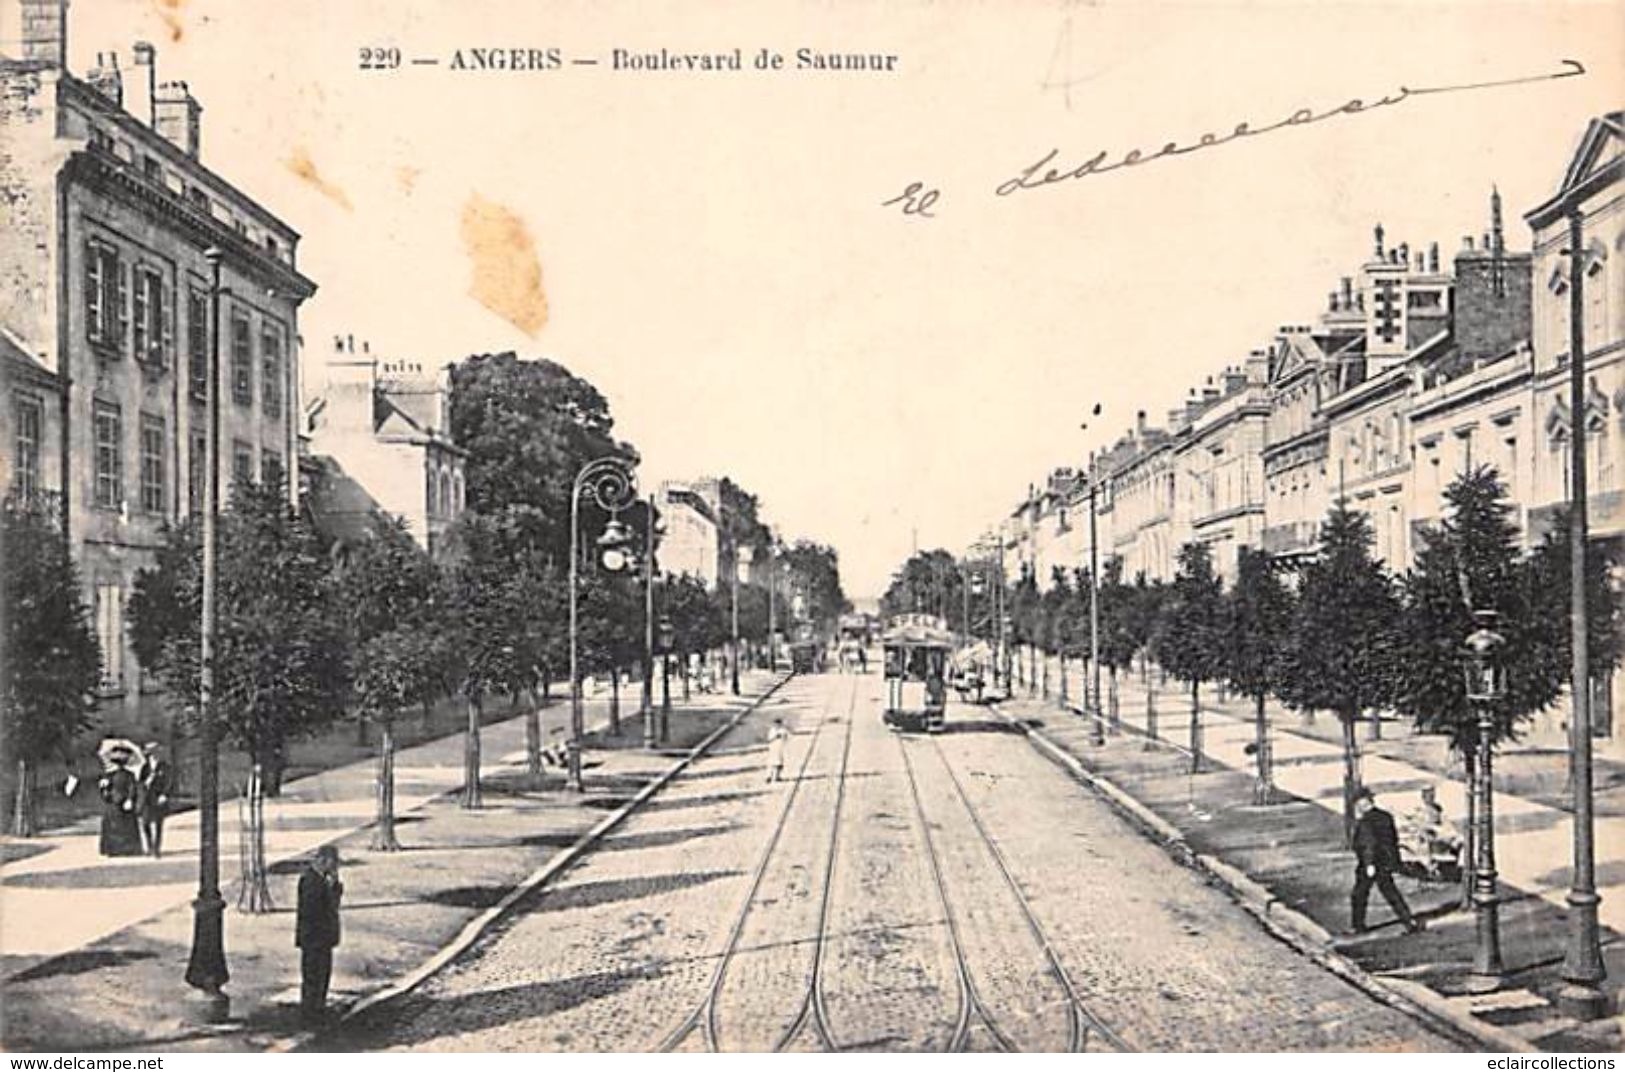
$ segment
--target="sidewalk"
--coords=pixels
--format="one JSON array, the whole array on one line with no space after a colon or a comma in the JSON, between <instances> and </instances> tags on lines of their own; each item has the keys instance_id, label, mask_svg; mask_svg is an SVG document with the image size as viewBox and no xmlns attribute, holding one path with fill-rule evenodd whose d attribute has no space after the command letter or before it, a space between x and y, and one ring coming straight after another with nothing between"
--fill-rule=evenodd
<instances>
[{"instance_id":1,"label":"sidewalk","mask_svg":"<svg viewBox=\"0 0 1625 1072\"><path fill-rule=\"evenodd\" d=\"M674 750L686 749L755 701L777 680L764 672L746 674L741 697L698 697L689 705L673 704L671 744L664 754L644 752L635 702L622 708L623 733L616 739L604 733L606 702L589 705L599 725L587 740L587 793L564 790L562 774L550 768L538 787L524 776L523 717L483 727L485 809L462 811L451 794L462 785L460 733L404 750L397 756L397 831L406 851L386 855L367 849L374 810L374 763L360 762L290 782L282 799L265 805L274 912L252 916L235 910L238 823L234 804L221 805L222 870L233 1021L223 1026L199 1027L195 997L181 979L187 958L196 875L196 813L176 817L165 834L176 851L162 859L105 860L96 855L95 829L76 830L45 839L48 849L3 868L5 1049L176 1048L261 1050L296 1033L298 966L291 935L293 892L302 856L321 843L337 843L345 862L346 934L333 986L336 1006L382 988L421 963L518 883L627 801L674 762Z\"/></svg>"},{"instance_id":2,"label":"sidewalk","mask_svg":"<svg viewBox=\"0 0 1625 1072\"><path fill-rule=\"evenodd\" d=\"M1431 920L1424 935L1405 936L1375 894L1371 918L1379 930L1359 939L1333 938L1347 935L1353 857L1342 845L1341 749L1274 723L1276 784L1287 800L1265 808L1250 803L1254 760L1243 751L1253 735L1251 722L1204 705L1205 748L1212 770L1192 776L1188 771L1189 694L1172 690L1157 694L1159 744L1146 740L1145 694L1136 681L1123 681L1120 710L1126 732L1109 736L1104 746L1094 745L1089 721L1075 711L1019 695L1003 705L1005 713L1023 720L1089 772L1131 799L1118 802L1171 847L1200 862L1256 913L1286 923L1308 950L1349 961L1393 992L1501 1037L1501 1042L1550 1049L1617 1049L1621 1040L1617 1020L1582 1026L1559 1015L1552 1006L1565 934L1570 826L1567 814L1503 793L1496 798L1497 856L1502 882L1501 931L1508 981L1500 994L1476 998L1463 993L1474 944L1473 916L1457 911L1458 887L1399 880L1412 910ZM1618 859L1619 819L1598 822L1605 949L1614 994L1625 972L1625 944L1619 940L1625 878ZM1366 757L1364 780L1390 810L1408 807L1417 787L1440 782L1439 776L1393 759ZM1440 787L1440 803L1458 819L1465 806L1459 782Z\"/></svg>"}]
</instances>

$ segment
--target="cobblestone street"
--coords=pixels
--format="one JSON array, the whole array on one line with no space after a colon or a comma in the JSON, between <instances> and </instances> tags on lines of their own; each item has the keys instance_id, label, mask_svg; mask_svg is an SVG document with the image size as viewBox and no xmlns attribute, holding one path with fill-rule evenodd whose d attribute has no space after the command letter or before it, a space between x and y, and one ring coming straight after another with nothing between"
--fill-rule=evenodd
<instances>
[{"instance_id":1,"label":"cobblestone street","mask_svg":"<svg viewBox=\"0 0 1625 1072\"><path fill-rule=\"evenodd\" d=\"M495 1050L688 1050L1449 1049L1452 1042L1326 972L1265 933L1242 910L1143 838L1105 805L977 707L951 706L946 734L897 736L881 724L879 675L798 676L554 884L533 895L468 953L407 997L376 1008L323 1042L354 1049ZM791 731L783 782L768 784L761 741L775 717Z\"/></svg>"}]
</instances>

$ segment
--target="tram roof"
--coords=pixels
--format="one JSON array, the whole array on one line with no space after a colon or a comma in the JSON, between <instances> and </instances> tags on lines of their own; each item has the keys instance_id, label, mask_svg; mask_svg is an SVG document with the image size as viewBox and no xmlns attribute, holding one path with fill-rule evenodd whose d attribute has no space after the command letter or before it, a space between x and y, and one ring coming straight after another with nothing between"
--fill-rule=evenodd
<instances>
[{"instance_id":1,"label":"tram roof","mask_svg":"<svg viewBox=\"0 0 1625 1072\"><path fill-rule=\"evenodd\" d=\"M884 633L882 640L884 647L929 648L952 649L955 644L955 635L950 631L924 624L908 623L893 626Z\"/></svg>"}]
</instances>

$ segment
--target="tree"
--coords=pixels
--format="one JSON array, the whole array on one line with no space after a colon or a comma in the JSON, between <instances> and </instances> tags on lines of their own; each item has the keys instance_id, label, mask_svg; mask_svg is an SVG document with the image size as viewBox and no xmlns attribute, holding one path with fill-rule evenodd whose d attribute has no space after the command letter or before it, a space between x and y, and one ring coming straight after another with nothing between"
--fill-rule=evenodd
<instances>
[{"instance_id":1,"label":"tree","mask_svg":"<svg viewBox=\"0 0 1625 1072\"><path fill-rule=\"evenodd\" d=\"M728 634L718 605L700 580L687 574L665 579L658 597L658 605L672 626L674 647L679 655L685 700L689 693L689 655L711 650L721 645Z\"/></svg>"},{"instance_id":2,"label":"tree","mask_svg":"<svg viewBox=\"0 0 1625 1072\"><path fill-rule=\"evenodd\" d=\"M1030 564L1023 564L1018 580L1009 590L1007 606L1011 624L1011 641L1013 645L1025 645L1029 647L1029 656L1039 634L1042 610L1040 596ZM1029 665L1024 677L1030 695L1036 686L1036 676L1029 658ZM1023 673L1019 657L1017 663L1018 674Z\"/></svg>"},{"instance_id":3,"label":"tree","mask_svg":"<svg viewBox=\"0 0 1625 1072\"><path fill-rule=\"evenodd\" d=\"M4 712L4 738L17 766L17 786L11 826L13 836L32 837L38 833L36 794L39 764L51 756L67 757L75 737L90 725L94 691L100 676L100 653L81 594L79 580L59 520L43 500L8 499L0 510L0 546L3 550L4 645L0 668L0 695Z\"/></svg>"},{"instance_id":4,"label":"tree","mask_svg":"<svg viewBox=\"0 0 1625 1072\"><path fill-rule=\"evenodd\" d=\"M1186 543L1179 551L1176 572L1164 610L1166 622L1160 649L1164 666L1177 677L1189 684L1191 700L1189 744L1192 772L1201 771L1203 762L1203 744L1199 686L1219 677L1223 670L1223 601L1222 586L1213 569L1210 550L1204 543Z\"/></svg>"},{"instance_id":5,"label":"tree","mask_svg":"<svg viewBox=\"0 0 1625 1072\"><path fill-rule=\"evenodd\" d=\"M617 456L636 462L635 450L615 439L608 403L593 385L550 360L523 360L510 352L470 356L452 369L451 431L453 439L469 452L466 468L467 507L499 524L509 546L522 545L544 552L557 564L567 564L572 485L582 465L598 457ZM583 524L590 523L597 512L589 503L583 507Z\"/></svg>"},{"instance_id":6,"label":"tree","mask_svg":"<svg viewBox=\"0 0 1625 1072\"><path fill-rule=\"evenodd\" d=\"M1530 559L1535 616L1541 623L1542 643L1555 645L1554 656L1568 672L1572 658L1570 514L1566 509L1560 512ZM1620 664L1625 648L1625 601L1610 579L1620 576L1618 556L1611 544L1598 542L1587 547L1586 564L1588 663L1594 684ZM1594 704L1593 719L1611 714L1605 702L1599 710Z\"/></svg>"},{"instance_id":7,"label":"tree","mask_svg":"<svg viewBox=\"0 0 1625 1072\"><path fill-rule=\"evenodd\" d=\"M912 613L923 613L937 615L952 621L960 615L963 597L961 572L957 560L946 550L934 549L913 554L894 575L881 600L882 616Z\"/></svg>"},{"instance_id":8,"label":"tree","mask_svg":"<svg viewBox=\"0 0 1625 1072\"><path fill-rule=\"evenodd\" d=\"M1122 560L1114 556L1106 560L1098 593L1100 660L1109 672L1109 691L1108 700L1109 720L1115 733L1120 723L1119 696L1119 672L1128 668L1133 658L1146 644L1147 624L1136 606L1143 596L1137 588L1124 582Z\"/></svg>"},{"instance_id":9,"label":"tree","mask_svg":"<svg viewBox=\"0 0 1625 1072\"><path fill-rule=\"evenodd\" d=\"M1256 778L1253 802L1263 805L1275 802L1272 765L1272 746L1266 710L1267 697L1278 688L1281 676L1282 652L1289 639L1294 610L1292 594L1280 578L1279 569L1270 554L1244 546L1239 552L1237 578L1226 598L1223 657L1225 678L1234 689L1254 700Z\"/></svg>"},{"instance_id":10,"label":"tree","mask_svg":"<svg viewBox=\"0 0 1625 1072\"><path fill-rule=\"evenodd\" d=\"M400 847L395 834L394 797L395 725L400 711L431 696L436 683L432 634L436 625L431 617L437 577L432 559L415 543L401 518L375 515L368 536L345 549L338 573L339 608L344 614L350 652L354 656L352 686L357 718L380 726L377 784L377 815L372 847L380 851L396 851Z\"/></svg>"},{"instance_id":11,"label":"tree","mask_svg":"<svg viewBox=\"0 0 1625 1072\"><path fill-rule=\"evenodd\" d=\"M1393 692L1393 643L1399 607L1392 580L1371 554L1372 537L1369 519L1339 503L1333 506L1321 528L1321 549L1318 557L1304 566L1291 639L1284 652L1280 693L1282 700L1295 709L1329 709L1336 713L1342 725L1345 838L1352 838L1354 798L1360 784L1360 759L1354 728L1364 710L1389 702Z\"/></svg>"},{"instance_id":12,"label":"tree","mask_svg":"<svg viewBox=\"0 0 1625 1072\"><path fill-rule=\"evenodd\" d=\"M799 596L804 618L819 633L832 632L840 616L849 609L850 603L843 590L840 577L838 553L831 547L802 539L785 549L783 557L789 580L784 592L790 605Z\"/></svg>"},{"instance_id":13,"label":"tree","mask_svg":"<svg viewBox=\"0 0 1625 1072\"><path fill-rule=\"evenodd\" d=\"M1064 569L1056 566L1052 572L1051 586L1041 595L1043 629L1039 642L1046 655L1043 679L1044 693L1048 696L1048 653L1057 654L1059 662L1059 700L1064 706L1068 700L1067 676L1067 661L1069 653L1081 637L1087 642L1087 616L1083 620L1084 626L1081 632L1074 629L1078 596Z\"/></svg>"},{"instance_id":14,"label":"tree","mask_svg":"<svg viewBox=\"0 0 1625 1072\"><path fill-rule=\"evenodd\" d=\"M253 913L271 910L265 859L263 801L268 792L267 768L280 763L288 741L315 731L342 716L350 690L347 636L335 603L326 553L313 526L273 487L239 483L217 530L216 625L213 704L215 715L231 740L248 753L252 769L243 799L247 846L240 907ZM198 709L200 646L198 617L173 617L172 609L201 603L201 549L190 529L174 529L157 565L138 574L130 609L133 630L154 633L157 677L195 713Z\"/></svg>"},{"instance_id":15,"label":"tree","mask_svg":"<svg viewBox=\"0 0 1625 1072\"><path fill-rule=\"evenodd\" d=\"M1136 579L1128 617L1131 623L1130 630L1140 638L1142 674L1146 689L1147 741L1145 748L1151 747L1150 741L1157 739L1157 680L1151 673L1152 663L1158 663L1160 669L1164 625L1167 615L1163 612L1167 601L1167 588L1161 581L1149 581L1142 572Z\"/></svg>"}]
</instances>

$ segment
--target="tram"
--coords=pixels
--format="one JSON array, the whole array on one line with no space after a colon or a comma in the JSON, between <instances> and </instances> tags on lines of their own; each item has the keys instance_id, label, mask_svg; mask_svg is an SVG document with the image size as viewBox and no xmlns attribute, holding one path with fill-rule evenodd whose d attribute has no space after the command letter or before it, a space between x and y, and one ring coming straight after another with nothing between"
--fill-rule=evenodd
<instances>
[{"instance_id":1,"label":"tram","mask_svg":"<svg viewBox=\"0 0 1625 1072\"><path fill-rule=\"evenodd\" d=\"M884 719L887 725L900 730L940 731L945 720L948 663L955 644L955 637L942 619L931 615L909 614L891 618L882 636L887 697Z\"/></svg>"}]
</instances>

